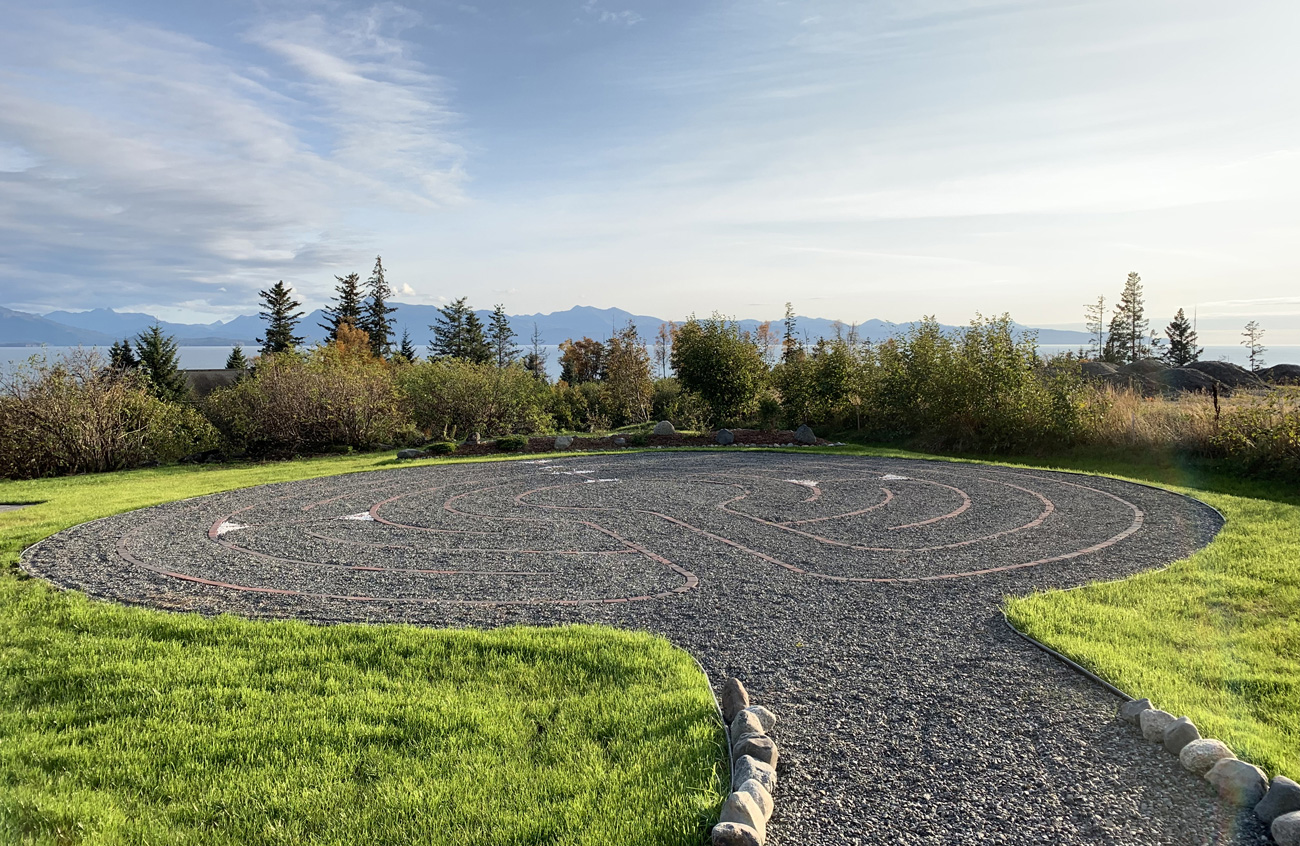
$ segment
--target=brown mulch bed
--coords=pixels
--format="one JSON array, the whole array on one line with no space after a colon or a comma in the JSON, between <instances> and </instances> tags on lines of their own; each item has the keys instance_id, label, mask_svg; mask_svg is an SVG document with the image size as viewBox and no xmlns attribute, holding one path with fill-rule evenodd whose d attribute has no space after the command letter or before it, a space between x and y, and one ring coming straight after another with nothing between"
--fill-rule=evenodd
<instances>
[{"instance_id":1,"label":"brown mulch bed","mask_svg":"<svg viewBox=\"0 0 1300 846\"><path fill-rule=\"evenodd\" d=\"M573 444L562 452L612 450L624 448L661 447L716 446L715 433L704 435L644 435L644 443L639 436L610 436L596 437L574 436ZM790 430L769 431L745 429L734 429L735 446L781 446L795 444L794 432ZM479 444L461 444L453 454L459 456L501 454L494 442L486 441ZM555 436L529 437L527 448L521 452L538 453L555 451ZM623 448L614 444L614 437L623 437L627 442ZM824 445L829 442L819 438L818 445Z\"/></svg>"}]
</instances>

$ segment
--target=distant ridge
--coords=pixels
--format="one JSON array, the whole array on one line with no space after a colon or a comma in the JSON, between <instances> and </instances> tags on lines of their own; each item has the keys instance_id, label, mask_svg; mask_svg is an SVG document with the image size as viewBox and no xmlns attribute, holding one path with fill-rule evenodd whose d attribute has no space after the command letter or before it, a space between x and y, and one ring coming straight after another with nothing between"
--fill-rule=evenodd
<instances>
[{"instance_id":1,"label":"distant ridge","mask_svg":"<svg viewBox=\"0 0 1300 846\"><path fill-rule=\"evenodd\" d=\"M253 345L263 329L263 322L256 314L205 324L190 324L162 321L146 313L122 313L103 308L82 312L56 311L42 316L0 308L0 346L47 345L55 346L106 345L137 334L157 323L184 346L229 346L235 344ZM622 309L576 306L564 311L509 316L521 347L527 344L536 325L544 344L554 345L571 338L591 337L603 340L630 321L649 343L665 319L646 315L637 315ZM418 349L424 347L432 336L429 326L436 322L439 307L433 305L393 303L397 338L406 328ZM879 341L905 332L914 324L889 322L873 319L856 324L859 338ZM834 337L837 331L834 319L797 317L797 329L802 338L812 343L821 337ZM1037 331L1039 343L1087 345L1091 337L1085 332L1047 329L1037 330L1016 326L1023 331ZM317 308L300 321L300 331L310 344L322 341L326 332L318 324L325 322L324 312ZM763 321L749 319L738 321L742 329L753 331ZM779 318L771 320L776 335L784 331ZM850 324L841 320L838 331L847 332ZM490 312L482 309L477 315L486 320Z\"/></svg>"}]
</instances>

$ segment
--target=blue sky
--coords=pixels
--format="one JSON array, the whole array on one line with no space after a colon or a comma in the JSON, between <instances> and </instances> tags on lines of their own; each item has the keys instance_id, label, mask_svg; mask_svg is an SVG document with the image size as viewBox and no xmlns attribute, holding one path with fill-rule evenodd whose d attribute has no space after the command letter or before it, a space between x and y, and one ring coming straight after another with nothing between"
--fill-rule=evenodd
<instances>
[{"instance_id":1,"label":"blue sky","mask_svg":"<svg viewBox=\"0 0 1300 846\"><path fill-rule=\"evenodd\" d=\"M1300 342L1300 112L1293 103L1300 72L1294 44L1300 13L1293 2L899 0L895 2L652 2L648 0L472 3L154 2L0 3L0 304L31 311L105 306L153 312L168 319L212 320L254 310L257 290L282 277L313 307L328 298L335 273L366 272L380 252L403 301L434 302L467 294L481 308L501 301L513 314L595 304L668 317L717 311L740 317L774 317L792 300L802 314L907 320L929 312L950 323L1004 310L1032 325L1078 325L1084 301L1116 296L1129 270L1142 272L1154 323L1196 307L1204 341L1233 343L1245 320L1259 319L1273 344Z\"/></svg>"}]
</instances>

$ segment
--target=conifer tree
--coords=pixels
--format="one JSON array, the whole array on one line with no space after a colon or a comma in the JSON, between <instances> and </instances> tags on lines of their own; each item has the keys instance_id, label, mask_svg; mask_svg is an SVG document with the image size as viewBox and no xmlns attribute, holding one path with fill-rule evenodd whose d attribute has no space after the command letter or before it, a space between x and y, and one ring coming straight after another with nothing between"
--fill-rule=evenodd
<instances>
[{"instance_id":1,"label":"conifer tree","mask_svg":"<svg viewBox=\"0 0 1300 846\"><path fill-rule=\"evenodd\" d=\"M121 373L135 369L140 365L128 338L113 344L109 349L110 366Z\"/></svg>"},{"instance_id":2,"label":"conifer tree","mask_svg":"<svg viewBox=\"0 0 1300 846\"><path fill-rule=\"evenodd\" d=\"M1086 329L1090 334L1089 353L1094 359L1100 359L1105 349L1105 330L1106 326L1105 319L1105 296L1099 296L1096 303L1085 305Z\"/></svg>"},{"instance_id":3,"label":"conifer tree","mask_svg":"<svg viewBox=\"0 0 1300 846\"><path fill-rule=\"evenodd\" d=\"M371 350L376 357L388 357L391 351L393 330L393 321L390 315L396 311L396 307L388 306L387 302L393 293L386 280L381 256L377 256L372 274L367 281L367 297L358 327L367 332L370 338Z\"/></svg>"},{"instance_id":4,"label":"conifer tree","mask_svg":"<svg viewBox=\"0 0 1300 846\"><path fill-rule=\"evenodd\" d=\"M792 303L787 302L785 307L784 326L784 334L782 346L782 361L788 363L803 356L803 348L797 337L796 331L797 327L797 320Z\"/></svg>"},{"instance_id":5,"label":"conifer tree","mask_svg":"<svg viewBox=\"0 0 1300 846\"><path fill-rule=\"evenodd\" d=\"M397 356L409 362L414 362L418 355L410 339L409 331L404 328L403 331L399 349Z\"/></svg>"},{"instance_id":6,"label":"conifer tree","mask_svg":"<svg viewBox=\"0 0 1300 846\"><path fill-rule=\"evenodd\" d=\"M135 340L135 351L140 363L140 368L148 380L152 391L159 399L170 402L181 402L190 396L189 382L179 368L178 347L174 337L164 334L159 325L155 323L151 328L140 333Z\"/></svg>"},{"instance_id":7,"label":"conifer tree","mask_svg":"<svg viewBox=\"0 0 1300 846\"><path fill-rule=\"evenodd\" d=\"M1264 331L1257 321L1251 320L1245 327L1242 344L1248 348L1248 358L1252 372L1258 371L1264 364L1263 353L1267 351L1263 344Z\"/></svg>"},{"instance_id":8,"label":"conifer tree","mask_svg":"<svg viewBox=\"0 0 1300 846\"><path fill-rule=\"evenodd\" d=\"M228 356L224 367L229 370L249 370L249 364L242 350L242 345L237 344L233 348Z\"/></svg>"},{"instance_id":9,"label":"conifer tree","mask_svg":"<svg viewBox=\"0 0 1300 846\"><path fill-rule=\"evenodd\" d=\"M508 317L505 313L503 304L497 304L491 314L488 330L488 339L498 368L504 368L516 360L522 350L513 343L516 335L511 326Z\"/></svg>"},{"instance_id":10,"label":"conifer tree","mask_svg":"<svg viewBox=\"0 0 1300 846\"><path fill-rule=\"evenodd\" d=\"M1185 316L1184 311L1181 307L1165 330L1165 334L1168 340L1168 348L1164 355L1165 360L1173 367L1184 367L1199 360L1204 349L1197 347L1198 337L1190 322Z\"/></svg>"},{"instance_id":11,"label":"conifer tree","mask_svg":"<svg viewBox=\"0 0 1300 846\"><path fill-rule=\"evenodd\" d=\"M1150 356L1151 348L1147 340L1149 321L1145 319L1143 293L1139 273L1131 272L1127 277L1124 289L1111 320L1106 345L1102 355L1105 360L1121 363L1131 363Z\"/></svg>"},{"instance_id":12,"label":"conifer tree","mask_svg":"<svg viewBox=\"0 0 1300 846\"><path fill-rule=\"evenodd\" d=\"M354 272L345 276L336 276L336 294L331 298L335 304L324 309L327 323L318 324L327 331L325 342L330 343L337 339L339 327L345 323L354 327L359 327L362 320L362 296L359 275Z\"/></svg>"},{"instance_id":13,"label":"conifer tree","mask_svg":"<svg viewBox=\"0 0 1300 846\"><path fill-rule=\"evenodd\" d=\"M542 336L536 322L530 341L530 351L524 356L523 363L524 368L540 381L544 382L548 381L547 365Z\"/></svg>"},{"instance_id":14,"label":"conifer tree","mask_svg":"<svg viewBox=\"0 0 1300 846\"><path fill-rule=\"evenodd\" d=\"M295 311L302 303L294 299L291 291L281 280L270 288L258 292L265 309L259 315L268 322L264 338L258 338L257 342L262 345L261 355L272 355L291 351L303 342L303 338L293 334L299 320L304 314L300 311Z\"/></svg>"},{"instance_id":15,"label":"conifer tree","mask_svg":"<svg viewBox=\"0 0 1300 846\"><path fill-rule=\"evenodd\" d=\"M491 348L485 336L482 322L467 304L467 298L462 297L439 309L437 323L429 327L435 335L428 345L433 358L452 358L478 363L485 363L493 359Z\"/></svg>"}]
</instances>

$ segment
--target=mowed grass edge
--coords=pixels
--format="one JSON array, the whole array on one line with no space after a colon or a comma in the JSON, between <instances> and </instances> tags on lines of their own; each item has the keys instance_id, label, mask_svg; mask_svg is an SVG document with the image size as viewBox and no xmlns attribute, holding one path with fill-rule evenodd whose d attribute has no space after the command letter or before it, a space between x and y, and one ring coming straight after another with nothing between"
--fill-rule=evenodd
<instances>
[{"instance_id":1,"label":"mowed grass edge","mask_svg":"<svg viewBox=\"0 0 1300 846\"><path fill-rule=\"evenodd\" d=\"M1136 698L1149 697L1157 708L1192 718L1204 736L1222 739L1240 757L1277 774L1300 780L1300 493L1281 483L1248 480L1155 453L1140 457L1085 454L1073 457L942 457L891 448L852 447L833 450L842 453L962 461L1096 474L1159 487L1192 496L1219 510L1226 520L1223 529L1207 547L1163 569L1116 581L1008 598L1004 609L1015 628L1074 660Z\"/></svg>"},{"instance_id":2,"label":"mowed grass edge","mask_svg":"<svg viewBox=\"0 0 1300 846\"><path fill-rule=\"evenodd\" d=\"M455 631L399 626L322 626L173 614L96 602L19 575L15 565L22 548L70 525L135 508L252 485L393 467L390 454L334 457L252 466L173 467L69 478L0 483L0 502L42 502L0 516L0 841L28 844L592 844L701 844L723 798L725 746L707 684L691 657L656 636L591 626Z\"/></svg>"}]
</instances>

